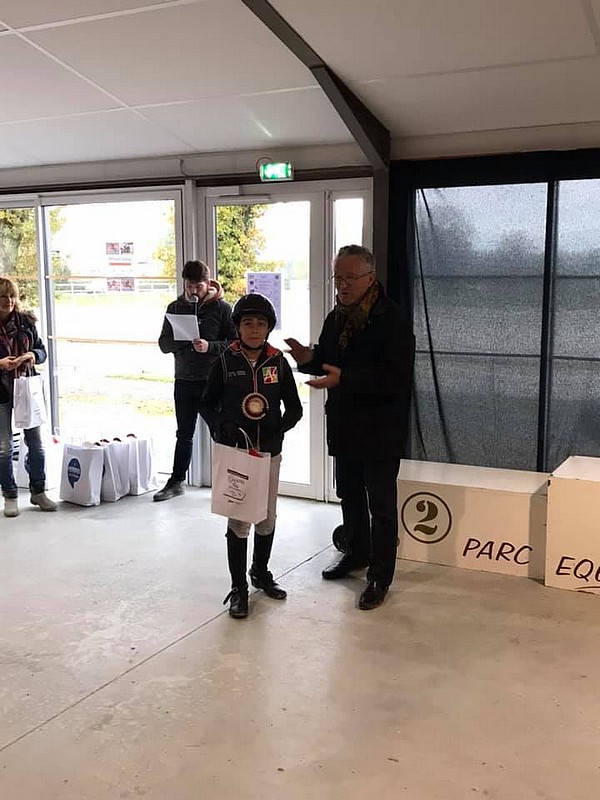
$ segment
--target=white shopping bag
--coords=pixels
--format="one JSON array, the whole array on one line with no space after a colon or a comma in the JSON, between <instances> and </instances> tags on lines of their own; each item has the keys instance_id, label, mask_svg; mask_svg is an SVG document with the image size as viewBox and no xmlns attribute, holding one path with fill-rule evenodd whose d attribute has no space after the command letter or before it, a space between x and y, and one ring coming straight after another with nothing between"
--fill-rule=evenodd
<instances>
[{"instance_id":1,"label":"white shopping bag","mask_svg":"<svg viewBox=\"0 0 600 800\"><path fill-rule=\"evenodd\" d=\"M262 452L252 456L248 450L231 447L220 444L213 444L212 453L212 482L211 509L212 513L248 523L259 523L267 517L270 466L271 456Z\"/></svg>"},{"instance_id":2,"label":"white shopping bag","mask_svg":"<svg viewBox=\"0 0 600 800\"><path fill-rule=\"evenodd\" d=\"M60 499L65 501L84 506L94 506L100 504L104 454L102 446L92 445L77 445L65 443L64 447L62 465L60 491Z\"/></svg>"},{"instance_id":3,"label":"white shopping bag","mask_svg":"<svg viewBox=\"0 0 600 800\"><path fill-rule=\"evenodd\" d=\"M129 468L129 454L130 446L128 441L113 440L112 442L103 443L104 463L101 487L101 501L106 502L114 502L128 494L130 489Z\"/></svg>"},{"instance_id":4,"label":"white shopping bag","mask_svg":"<svg viewBox=\"0 0 600 800\"><path fill-rule=\"evenodd\" d=\"M152 439L140 439L129 434L126 440L128 445L129 465L129 480L130 484L129 495L140 495L158 488L159 484L155 464L153 444Z\"/></svg>"},{"instance_id":5,"label":"white shopping bag","mask_svg":"<svg viewBox=\"0 0 600 800\"><path fill-rule=\"evenodd\" d=\"M38 427L46 422L47 418L43 387L43 375L32 375L28 376L15 378L14 383L13 408L15 428L28 429Z\"/></svg>"},{"instance_id":6,"label":"white shopping bag","mask_svg":"<svg viewBox=\"0 0 600 800\"><path fill-rule=\"evenodd\" d=\"M63 445L56 437L46 433L42 435L45 457L46 489L52 489L56 488L60 485L63 453ZM15 479L18 487L26 489L30 487L29 479L28 452L28 448L24 438L24 434L21 432L19 440L18 451L18 459Z\"/></svg>"}]
</instances>

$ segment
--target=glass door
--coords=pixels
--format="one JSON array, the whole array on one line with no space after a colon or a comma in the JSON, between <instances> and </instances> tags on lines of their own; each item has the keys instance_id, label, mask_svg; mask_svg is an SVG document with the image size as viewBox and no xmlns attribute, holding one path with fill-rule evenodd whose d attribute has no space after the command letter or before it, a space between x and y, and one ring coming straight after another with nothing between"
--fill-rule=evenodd
<instances>
[{"instance_id":1,"label":"glass door","mask_svg":"<svg viewBox=\"0 0 600 800\"><path fill-rule=\"evenodd\" d=\"M352 244L357 244L370 247L372 235L370 193L366 190L346 190L328 191L327 204L327 215L330 222L328 228L330 232L327 256L327 268L331 275L331 269L330 265L335 255L341 247ZM325 497L328 501L338 501L335 489L334 459L330 457L327 460L325 478L326 482ZM327 312L332 309L335 304L335 288L332 280L328 280L327 307Z\"/></svg>"},{"instance_id":2,"label":"glass door","mask_svg":"<svg viewBox=\"0 0 600 800\"><path fill-rule=\"evenodd\" d=\"M207 258L224 289L226 299L233 305L242 294L254 290L268 295L275 305L278 316L278 326L270 337L271 343L285 352L288 348L283 339L291 336L306 344L316 342L326 315L333 305L333 291L328 279L332 253L342 245L370 241L370 225L366 199L370 196L369 182L340 182L338 190L323 184L235 187L239 194L210 197L206 199ZM306 386L307 376L296 371L294 362L290 359L304 411L303 419L284 439L280 487L282 494L325 500L334 499L332 469L326 448L324 407L325 395Z\"/></svg>"},{"instance_id":3,"label":"glass door","mask_svg":"<svg viewBox=\"0 0 600 800\"><path fill-rule=\"evenodd\" d=\"M49 343L53 380L54 416L63 436L95 440L129 434L153 436L159 471L170 473L175 436L175 419L173 411L173 359L161 353L157 345L165 308L176 295L176 264L181 263L181 208L179 192L156 192L47 199L44 203Z\"/></svg>"},{"instance_id":4,"label":"glass door","mask_svg":"<svg viewBox=\"0 0 600 800\"><path fill-rule=\"evenodd\" d=\"M239 297L251 290L268 295L277 310L278 323L268 340L284 352L288 349L283 339L292 336L307 343L313 340L311 321L316 306L320 317L325 286L311 283L311 264L316 260L310 249L316 246L311 232L322 226L321 196L306 194L278 199L272 196L259 197L211 199L208 205L208 225L212 235L212 261L217 278L223 286L226 300L233 306ZM323 459L311 458L312 448L322 449L323 408L322 399L313 397L305 382L307 378L295 371L295 363L290 359L303 407L303 417L296 427L286 434L283 448L280 486L282 493L322 499Z\"/></svg>"}]
</instances>

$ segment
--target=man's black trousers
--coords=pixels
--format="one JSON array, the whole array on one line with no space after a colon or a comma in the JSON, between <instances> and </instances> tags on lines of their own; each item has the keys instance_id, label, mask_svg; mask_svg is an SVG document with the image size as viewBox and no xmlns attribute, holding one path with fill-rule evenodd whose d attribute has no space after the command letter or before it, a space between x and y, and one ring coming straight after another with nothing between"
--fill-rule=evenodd
<instances>
[{"instance_id":1,"label":"man's black trousers","mask_svg":"<svg viewBox=\"0 0 600 800\"><path fill-rule=\"evenodd\" d=\"M207 381L191 381L176 379L174 386L174 402L177 425L176 442L171 480L183 482L190 464L192 452L192 443L199 411L199 405L207 385Z\"/></svg>"},{"instance_id":2,"label":"man's black trousers","mask_svg":"<svg viewBox=\"0 0 600 800\"><path fill-rule=\"evenodd\" d=\"M335 458L336 492L341 501L344 531L348 544L348 553L358 561L369 562L367 577L369 581L377 581L386 587L391 584L395 570L398 534L397 479L400 462L400 457L388 458L363 457L351 458L343 456Z\"/></svg>"}]
</instances>

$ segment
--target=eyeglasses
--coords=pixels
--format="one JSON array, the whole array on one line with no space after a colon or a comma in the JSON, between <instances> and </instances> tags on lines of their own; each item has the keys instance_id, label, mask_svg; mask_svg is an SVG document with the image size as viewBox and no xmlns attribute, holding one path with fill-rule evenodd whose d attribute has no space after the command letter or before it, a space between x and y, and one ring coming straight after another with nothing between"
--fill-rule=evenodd
<instances>
[{"instance_id":1,"label":"eyeglasses","mask_svg":"<svg viewBox=\"0 0 600 800\"><path fill-rule=\"evenodd\" d=\"M368 271L358 275L354 275L342 276L334 274L330 277L336 285L343 284L351 285L361 278L367 275L372 274L372 271Z\"/></svg>"}]
</instances>

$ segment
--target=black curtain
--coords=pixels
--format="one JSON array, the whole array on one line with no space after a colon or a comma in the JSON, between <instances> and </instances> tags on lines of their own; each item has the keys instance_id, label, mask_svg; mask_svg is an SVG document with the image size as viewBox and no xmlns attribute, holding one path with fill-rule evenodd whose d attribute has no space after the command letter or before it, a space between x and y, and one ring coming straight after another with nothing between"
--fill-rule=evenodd
<instances>
[{"instance_id":1,"label":"black curtain","mask_svg":"<svg viewBox=\"0 0 600 800\"><path fill-rule=\"evenodd\" d=\"M600 426L594 422L600 402L600 322L597 333L594 312L600 299L600 232L595 232L600 203L600 150L590 150L422 162L396 162L392 165L390 187L390 267L388 279L389 293L403 304L413 321L417 342L411 446L412 458L530 470L552 470L570 454L600 455Z\"/></svg>"}]
</instances>

